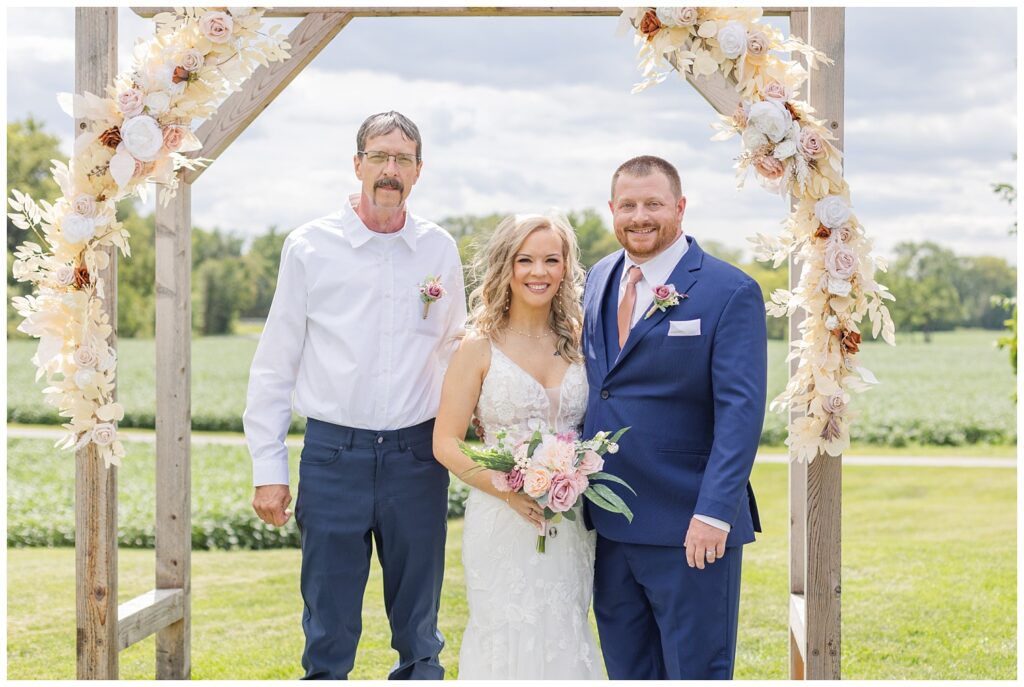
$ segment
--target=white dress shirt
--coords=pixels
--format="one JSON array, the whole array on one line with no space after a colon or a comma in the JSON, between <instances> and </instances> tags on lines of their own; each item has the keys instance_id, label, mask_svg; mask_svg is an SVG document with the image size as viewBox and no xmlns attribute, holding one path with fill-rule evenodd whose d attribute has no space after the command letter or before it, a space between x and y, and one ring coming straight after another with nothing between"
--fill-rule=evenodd
<instances>
[{"instance_id":1,"label":"white dress shirt","mask_svg":"<svg viewBox=\"0 0 1024 687\"><path fill-rule=\"evenodd\" d=\"M339 425L372 430L392 430L416 425L437 416L444 373L466 319L465 289L461 262L455 240L437 225L407 212L403 229L390 235L370 231L352 208L359 196L353 195L340 211L309 222L290 233L284 242L275 296L251 366L243 426L253 462L253 485L288 484L288 454L285 442L293 407L298 414ZM447 294L430 305L425 319L418 285L429 277L440 277Z\"/></svg>"},{"instance_id":2,"label":"white dress shirt","mask_svg":"<svg viewBox=\"0 0 1024 687\"><path fill-rule=\"evenodd\" d=\"M640 321L653 304L653 289L657 286L666 284L676 266L688 250L685 234L681 234L676 241L656 256L643 263L637 263L626 251L620 283L618 300L620 304L625 295L629 269L634 265L640 266L642 277L636 284L637 291L634 311L631 322L631 328ZM731 528L730 524L721 520L700 514L694 514L696 519L729 532Z\"/></svg>"}]
</instances>

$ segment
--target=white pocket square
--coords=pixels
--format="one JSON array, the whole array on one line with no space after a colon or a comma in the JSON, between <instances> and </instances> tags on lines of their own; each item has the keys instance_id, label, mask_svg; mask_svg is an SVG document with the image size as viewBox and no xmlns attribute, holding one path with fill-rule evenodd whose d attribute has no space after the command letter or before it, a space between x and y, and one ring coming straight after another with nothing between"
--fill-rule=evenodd
<instances>
[{"instance_id":1,"label":"white pocket square","mask_svg":"<svg viewBox=\"0 0 1024 687\"><path fill-rule=\"evenodd\" d=\"M700 319L693 320L669 321L668 336L695 336L700 335L701 331L700 324Z\"/></svg>"}]
</instances>

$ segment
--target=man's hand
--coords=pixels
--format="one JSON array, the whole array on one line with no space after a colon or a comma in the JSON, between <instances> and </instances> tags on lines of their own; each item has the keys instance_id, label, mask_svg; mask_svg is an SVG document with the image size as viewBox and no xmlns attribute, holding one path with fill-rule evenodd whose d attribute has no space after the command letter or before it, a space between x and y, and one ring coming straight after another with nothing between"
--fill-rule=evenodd
<instances>
[{"instance_id":1,"label":"man's hand","mask_svg":"<svg viewBox=\"0 0 1024 687\"><path fill-rule=\"evenodd\" d=\"M696 567L703 570L705 566L705 560L709 564L724 556L728 532L719 528L701 521L692 517L684 542L687 562L690 568Z\"/></svg>"},{"instance_id":2,"label":"man's hand","mask_svg":"<svg viewBox=\"0 0 1024 687\"><path fill-rule=\"evenodd\" d=\"M260 519L269 524L280 527L284 525L290 519L292 512L286 509L292 499L288 484L270 484L256 487L252 505Z\"/></svg>"}]
</instances>

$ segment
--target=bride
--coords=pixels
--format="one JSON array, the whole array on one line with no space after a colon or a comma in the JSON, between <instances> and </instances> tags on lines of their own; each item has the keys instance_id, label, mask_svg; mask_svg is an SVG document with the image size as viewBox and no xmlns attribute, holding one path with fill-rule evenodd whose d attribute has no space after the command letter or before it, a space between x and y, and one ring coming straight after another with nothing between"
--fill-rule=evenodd
<instances>
[{"instance_id":1,"label":"bride","mask_svg":"<svg viewBox=\"0 0 1024 687\"><path fill-rule=\"evenodd\" d=\"M486 444L503 428L513 437L538 429L559 432L580 430L587 400L587 383L580 346L582 319L580 296L583 278L574 231L563 217L530 214L503 219L473 264L480 285L470 294L471 327L447 368L434 435L434 456L472 487L467 503L462 550L469 616L460 651L459 679L598 679L605 676L588 617L593 581L595 536L586 530L581 517L548 526L546 553L535 552L536 539L543 523L542 507L524 493L501 492L492 485L490 470L470 471L474 464L457 446L473 416Z\"/></svg>"}]
</instances>

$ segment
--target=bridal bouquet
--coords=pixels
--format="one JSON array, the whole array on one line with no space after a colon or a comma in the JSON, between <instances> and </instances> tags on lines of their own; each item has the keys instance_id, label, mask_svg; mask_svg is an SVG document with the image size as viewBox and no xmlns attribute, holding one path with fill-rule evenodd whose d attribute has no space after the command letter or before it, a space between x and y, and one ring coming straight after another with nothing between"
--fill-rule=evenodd
<instances>
[{"instance_id":1,"label":"bridal bouquet","mask_svg":"<svg viewBox=\"0 0 1024 687\"><path fill-rule=\"evenodd\" d=\"M510 439L507 431L498 431L494 447L476 448L460 442L461 451L477 464L476 469L494 470L493 484L501 492L524 492L544 508L545 527L537 542L537 552L545 552L547 524L565 519L574 521L578 515L572 510L584 498L600 508L624 515L631 523L632 512L623 500L607 486L595 480L604 480L622 484L635 495L635 491L622 479L602 471L604 454L618 452L617 440L630 428L626 427L609 437L609 432L599 432L589 441L579 441L573 433L557 434L534 431L532 435L518 441Z\"/></svg>"}]
</instances>

